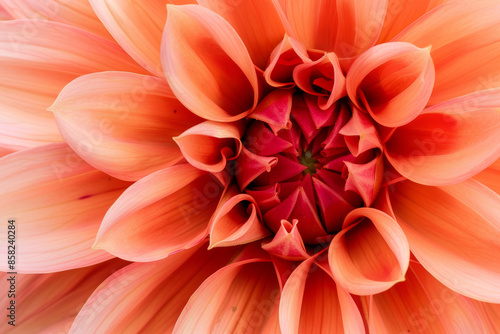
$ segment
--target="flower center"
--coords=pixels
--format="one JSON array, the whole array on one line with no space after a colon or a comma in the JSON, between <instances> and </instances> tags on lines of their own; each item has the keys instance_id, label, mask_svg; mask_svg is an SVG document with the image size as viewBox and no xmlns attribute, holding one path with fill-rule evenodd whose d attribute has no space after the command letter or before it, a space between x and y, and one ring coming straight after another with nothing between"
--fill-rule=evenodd
<instances>
[{"instance_id":1,"label":"flower center","mask_svg":"<svg viewBox=\"0 0 500 334\"><path fill-rule=\"evenodd\" d=\"M303 173L308 174L315 174L316 172L316 164L318 164L318 160L317 160L312 157L312 153L311 150L306 150L302 155L300 159L300 163L307 168Z\"/></svg>"}]
</instances>

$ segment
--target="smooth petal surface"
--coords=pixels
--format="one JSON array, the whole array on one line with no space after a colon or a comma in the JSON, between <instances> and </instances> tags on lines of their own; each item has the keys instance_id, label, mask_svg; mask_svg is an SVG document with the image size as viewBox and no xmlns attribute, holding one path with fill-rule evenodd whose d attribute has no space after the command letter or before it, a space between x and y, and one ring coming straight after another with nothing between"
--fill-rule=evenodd
<instances>
[{"instance_id":1,"label":"smooth petal surface","mask_svg":"<svg viewBox=\"0 0 500 334\"><path fill-rule=\"evenodd\" d=\"M162 50L161 57L164 72L170 86L177 97L188 109L200 116L209 120L225 122L240 119L249 114L257 104L258 96L258 79L253 63L242 40L228 22L213 12L201 6L172 6L168 6L169 12L162 39Z\"/></svg>"},{"instance_id":2,"label":"smooth petal surface","mask_svg":"<svg viewBox=\"0 0 500 334\"><path fill-rule=\"evenodd\" d=\"M94 167L120 179L134 181L182 160L182 155L172 137L179 134L184 130L202 120L191 113L177 100L164 81L155 77L123 72L102 72L87 75L77 78L65 87L49 110L54 112L60 132L70 146L85 160Z\"/></svg>"},{"instance_id":3,"label":"smooth petal surface","mask_svg":"<svg viewBox=\"0 0 500 334\"><path fill-rule=\"evenodd\" d=\"M418 183L430 185L441 185L457 183L471 177L487 167L500 157L500 88L486 91L482 91L462 97L428 108L416 119L411 123L396 130L386 144L386 155L389 161L399 173L411 180Z\"/></svg>"},{"instance_id":4,"label":"smooth petal surface","mask_svg":"<svg viewBox=\"0 0 500 334\"><path fill-rule=\"evenodd\" d=\"M80 28L89 32L99 35L108 39L113 40L110 34L102 24L95 14L89 2L76 0L24 0L20 1L16 0L0 0L1 5L11 14L14 19L25 19L41 21L50 21L57 22Z\"/></svg>"},{"instance_id":5,"label":"smooth petal surface","mask_svg":"<svg viewBox=\"0 0 500 334\"><path fill-rule=\"evenodd\" d=\"M405 41L422 48L432 45L431 56L434 63L436 75L434 89L429 101L430 106L453 98L477 91L500 87L500 63L496 61L500 56L500 3L495 0L480 0L478 1L453 1L438 7L422 17L394 38L393 41Z\"/></svg>"},{"instance_id":6,"label":"smooth petal surface","mask_svg":"<svg viewBox=\"0 0 500 334\"><path fill-rule=\"evenodd\" d=\"M259 260L246 260L229 265L219 270L205 281L192 296L178 319L173 333L235 333L239 332L252 333L265 333L266 326L270 326L276 321L278 316L277 312L280 292L278 281L272 263Z\"/></svg>"},{"instance_id":7,"label":"smooth petal surface","mask_svg":"<svg viewBox=\"0 0 500 334\"><path fill-rule=\"evenodd\" d=\"M429 49L420 49L408 43L395 43L380 44L366 51L353 63L347 75L346 82L347 92L351 100L357 107L368 112L377 123L389 127L394 127L404 125L415 119L424 108L432 92L435 76L433 63L429 53Z\"/></svg>"},{"instance_id":8,"label":"smooth petal surface","mask_svg":"<svg viewBox=\"0 0 500 334\"><path fill-rule=\"evenodd\" d=\"M475 176L474 175L474 179L475 179L483 184L500 195L500 159L497 159L494 163L484 170Z\"/></svg>"},{"instance_id":9,"label":"smooth petal surface","mask_svg":"<svg viewBox=\"0 0 500 334\"><path fill-rule=\"evenodd\" d=\"M466 296L487 302L500 303L500 268L498 264L500 260L500 218L497 211L500 206L500 196L476 181L470 180L453 186L437 187L422 186L409 181L395 185L395 192L390 194L395 215L409 241L411 251L424 267L441 282L453 290Z\"/></svg>"},{"instance_id":10,"label":"smooth petal surface","mask_svg":"<svg viewBox=\"0 0 500 334\"><path fill-rule=\"evenodd\" d=\"M155 333L171 333L176 321L190 297L203 281L217 270L227 264L236 251L228 249L207 251L205 243L194 248L177 253L163 260L149 263L134 263L117 272L103 283L88 300L77 317L69 333L136 333L140 332Z\"/></svg>"},{"instance_id":11,"label":"smooth petal surface","mask_svg":"<svg viewBox=\"0 0 500 334\"><path fill-rule=\"evenodd\" d=\"M161 259L177 251L189 248L201 242L208 235L208 225L210 218L216 207L223 190L222 186L216 178L187 164L183 164L167 168L154 173L134 183L113 205L108 211L102 222L94 247L103 249L119 257L132 261L152 261Z\"/></svg>"},{"instance_id":12,"label":"smooth petal surface","mask_svg":"<svg viewBox=\"0 0 500 334\"><path fill-rule=\"evenodd\" d=\"M0 23L0 145L11 150L17 150L49 143L63 141L56 126L53 115L46 110L54 101L62 88L76 77L89 73L107 70L122 70L139 73L143 70L116 44L106 39L82 30L58 23L39 21L15 20Z\"/></svg>"},{"instance_id":13,"label":"smooth petal surface","mask_svg":"<svg viewBox=\"0 0 500 334\"><path fill-rule=\"evenodd\" d=\"M91 249L101 222L107 210L126 188L130 183L114 179L95 169L83 161L65 144L52 144L14 153L0 159L1 190L0 195L1 219L6 222L11 219L16 220L16 249L18 261L15 270L20 273L46 273L88 266L113 258L108 253ZM2 246L0 253L7 259L7 227L0 232ZM4 261L0 270L8 272L6 260Z\"/></svg>"},{"instance_id":14,"label":"smooth petal surface","mask_svg":"<svg viewBox=\"0 0 500 334\"><path fill-rule=\"evenodd\" d=\"M206 7L222 16L236 31L243 41L255 65L265 70L270 55L274 48L282 40L285 31L272 0L256 0L234 1L202 0L198 0L199 4Z\"/></svg>"},{"instance_id":15,"label":"smooth petal surface","mask_svg":"<svg viewBox=\"0 0 500 334\"><path fill-rule=\"evenodd\" d=\"M500 332L500 304L483 303L475 300L471 300L479 314L482 320L484 326L486 330L486 333L490 334L494 334Z\"/></svg>"},{"instance_id":16,"label":"smooth petal surface","mask_svg":"<svg viewBox=\"0 0 500 334\"><path fill-rule=\"evenodd\" d=\"M0 324L0 332L5 333L67 333L82 306L95 289L109 276L128 263L118 258L92 266L50 274L17 274L16 279L16 289L15 306L17 310L15 327L8 325L9 317ZM9 291L10 285L8 279L12 275L4 274L0 286L5 291ZM0 297L0 305L5 306L10 305L7 292Z\"/></svg>"},{"instance_id":17,"label":"smooth petal surface","mask_svg":"<svg viewBox=\"0 0 500 334\"><path fill-rule=\"evenodd\" d=\"M336 235L331 243L329 251L329 262L335 281L349 292L358 295L369 295L379 293L388 289L398 282L403 281L405 273L408 267L410 253L408 243L403 232L394 219L381 211L370 208L359 208L354 210L345 218L343 230Z\"/></svg>"}]
</instances>

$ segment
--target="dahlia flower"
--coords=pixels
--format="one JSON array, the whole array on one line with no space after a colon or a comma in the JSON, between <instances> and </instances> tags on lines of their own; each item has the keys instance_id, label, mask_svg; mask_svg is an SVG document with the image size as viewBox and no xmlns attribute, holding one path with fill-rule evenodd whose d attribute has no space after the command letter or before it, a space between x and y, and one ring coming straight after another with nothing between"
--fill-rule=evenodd
<instances>
[{"instance_id":1,"label":"dahlia flower","mask_svg":"<svg viewBox=\"0 0 500 334\"><path fill-rule=\"evenodd\" d=\"M0 0L0 160L1 246L3 278L1 332L20 333L500 333L500 4L499 0L374 0L370 1L322 0Z\"/></svg>"}]
</instances>

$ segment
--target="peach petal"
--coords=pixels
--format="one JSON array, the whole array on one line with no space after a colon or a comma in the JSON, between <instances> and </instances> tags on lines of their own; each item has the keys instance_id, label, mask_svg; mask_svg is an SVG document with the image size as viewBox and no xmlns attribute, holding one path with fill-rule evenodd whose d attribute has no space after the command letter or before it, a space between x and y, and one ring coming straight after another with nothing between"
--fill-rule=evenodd
<instances>
[{"instance_id":1,"label":"peach petal","mask_svg":"<svg viewBox=\"0 0 500 334\"><path fill-rule=\"evenodd\" d=\"M102 24L95 14L91 6L87 1L69 0L46 0L42 1L36 0L2 0L0 6L4 7L6 11L10 13L14 19L28 19L40 21L50 21L57 22L80 28L87 31L101 36L108 39L113 40L110 34Z\"/></svg>"},{"instance_id":2,"label":"peach petal","mask_svg":"<svg viewBox=\"0 0 500 334\"><path fill-rule=\"evenodd\" d=\"M484 303L471 299L472 302L476 308L477 311L482 320L483 324L485 328L485 332L489 334L494 334L500 332L500 304Z\"/></svg>"},{"instance_id":3,"label":"peach petal","mask_svg":"<svg viewBox=\"0 0 500 334\"><path fill-rule=\"evenodd\" d=\"M345 189L346 191L350 190L359 194L367 207L371 206L377 196L381 186L384 170L382 154L378 153L375 157L368 162L364 163L357 163L345 161L346 170L348 174L345 185Z\"/></svg>"},{"instance_id":4,"label":"peach petal","mask_svg":"<svg viewBox=\"0 0 500 334\"><path fill-rule=\"evenodd\" d=\"M386 155L389 161L399 173L411 180L418 183L430 185L442 185L458 183L471 177L487 167L500 157L500 89L492 89L487 91L482 91L451 100L427 109L416 119L411 123L396 130L386 144Z\"/></svg>"},{"instance_id":5,"label":"peach petal","mask_svg":"<svg viewBox=\"0 0 500 334\"><path fill-rule=\"evenodd\" d=\"M271 254L289 261L296 261L303 260L309 257L297 227L298 220L294 219L292 223L282 219L280 228L271 241L263 244L262 248Z\"/></svg>"},{"instance_id":6,"label":"peach petal","mask_svg":"<svg viewBox=\"0 0 500 334\"><path fill-rule=\"evenodd\" d=\"M409 43L395 42L378 45L370 49L355 60L346 76L346 86L349 97L358 108L368 111L375 121L382 125L389 127L397 127L408 123L415 119L425 107L432 92L435 74L433 62L429 52L429 48L420 49Z\"/></svg>"},{"instance_id":7,"label":"peach petal","mask_svg":"<svg viewBox=\"0 0 500 334\"><path fill-rule=\"evenodd\" d=\"M16 221L18 233L16 240L17 257L22 260L17 263L15 270L20 273L46 273L83 267L99 263L113 257L108 253L91 249L101 222L107 210L126 188L130 183L115 179L95 169L83 161L65 144L51 144L26 150L8 155L0 159L2 180L1 184L0 205L4 209L1 213L1 219L6 222L12 218ZM4 246L7 240L7 228L0 232ZM7 245L0 250L3 256L7 257ZM0 270L9 271L5 260Z\"/></svg>"},{"instance_id":8,"label":"peach petal","mask_svg":"<svg viewBox=\"0 0 500 334\"><path fill-rule=\"evenodd\" d=\"M235 254L235 249L214 250L206 251L206 242L196 247L175 254L163 260L149 263L134 263L118 271L106 280L101 285L88 300L78 315L69 333L124 333L128 332L165 333L171 333L177 319L191 296L203 281L208 277L228 263Z\"/></svg>"},{"instance_id":9,"label":"peach petal","mask_svg":"<svg viewBox=\"0 0 500 334\"><path fill-rule=\"evenodd\" d=\"M412 253L428 271L442 283L451 289L463 295L487 302L500 303L500 288L498 284L500 277L499 259L500 249L500 222L498 211L500 204L500 196L475 180L469 180L452 186L432 187L424 186L408 181L395 185L395 192L391 194L392 206L398 222L407 236Z\"/></svg>"},{"instance_id":10,"label":"peach petal","mask_svg":"<svg viewBox=\"0 0 500 334\"><path fill-rule=\"evenodd\" d=\"M172 137L202 120L188 111L174 96L165 82L155 77L123 72L102 72L82 76L69 83L61 92L49 110L54 112L60 132L70 146L85 160L94 167L120 179L134 181L173 164L182 159L182 155Z\"/></svg>"},{"instance_id":11,"label":"peach petal","mask_svg":"<svg viewBox=\"0 0 500 334\"><path fill-rule=\"evenodd\" d=\"M44 21L14 20L0 23L0 129L1 127L0 145L7 149L18 150L54 142L63 142L52 114L46 110L56 98L61 89L72 80L79 76L89 73L107 70L121 70L140 73L144 71L115 43L80 29L57 23ZM60 36L65 36L63 41Z\"/></svg>"},{"instance_id":12,"label":"peach petal","mask_svg":"<svg viewBox=\"0 0 500 334\"><path fill-rule=\"evenodd\" d=\"M195 168L188 164L183 164L167 168L156 172L138 181L128 188L109 210L103 220L97 236L94 248L103 249L119 257L132 261L154 261L164 258L177 251L192 247L201 242L208 234L208 222L216 207L223 189L216 177Z\"/></svg>"},{"instance_id":13,"label":"peach petal","mask_svg":"<svg viewBox=\"0 0 500 334\"><path fill-rule=\"evenodd\" d=\"M257 76L253 63L242 40L232 26L218 15L204 7L191 5L181 6L168 5L169 12L162 39L162 45L161 58L164 72L170 86L177 97L189 110L202 117L209 120L224 122L233 121L247 116L257 106L259 88Z\"/></svg>"},{"instance_id":14,"label":"peach petal","mask_svg":"<svg viewBox=\"0 0 500 334\"><path fill-rule=\"evenodd\" d=\"M5 9L3 4L0 4L0 21L5 21L14 19L13 18L13 16Z\"/></svg>"},{"instance_id":15,"label":"peach petal","mask_svg":"<svg viewBox=\"0 0 500 334\"><path fill-rule=\"evenodd\" d=\"M285 31L281 22L277 11L273 4L272 0L250 0L234 2L211 0L198 0L199 5L206 7L222 16L235 30L244 42L253 61L253 63L262 69L265 69L270 55L274 48L281 40Z\"/></svg>"},{"instance_id":16,"label":"peach petal","mask_svg":"<svg viewBox=\"0 0 500 334\"><path fill-rule=\"evenodd\" d=\"M375 148L383 149L377 130L370 119L358 109L354 107L352 111L352 115L348 122L337 132L344 136L345 143L354 157L356 157L363 153ZM337 128L337 123L334 130L334 132ZM324 147L331 147L331 145L327 146ZM340 119L336 122L342 121ZM343 138L339 138L340 141ZM336 145L338 146L343 147L340 145Z\"/></svg>"},{"instance_id":17,"label":"peach petal","mask_svg":"<svg viewBox=\"0 0 500 334\"><path fill-rule=\"evenodd\" d=\"M270 93L260 102L252 113L248 117L267 123L274 133L276 135L279 130L284 129L289 129L293 126L290 120L290 114L292 106L292 91L288 90L275 90Z\"/></svg>"},{"instance_id":18,"label":"peach petal","mask_svg":"<svg viewBox=\"0 0 500 334\"><path fill-rule=\"evenodd\" d=\"M408 243L404 233L393 218L381 211L371 208L359 208L354 210L345 218L343 230L336 235L331 243L329 251L329 262L335 281L349 292L358 295L367 295L379 293L390 288L395 284L404 280L404 276L408 266L410 253Z\"/></svg>"},{"instance_id":19,"label":"peach petal","mask_svg":"<svg viewBox=\"0 0 500 334\"><path fill-rule=\"evenodd\" d=\"M466 1L459 1L449 2L436 8L420 18L393 39L395 41L402 41L411 43L422 48L432 45L431 56L434 63L436 74L434 88L429 101L430 106L459 96L499 86L500 64L497 60L500 56L500 50L498 46L500 42L500 4L495 0L479 0L474 2Z\"/></svg>"},{"instance_id":20,"label":"peach petal","mask_svg":"<svg viewBox=\"0 0 500 334\"><path fill-rule=\"evenodd\" d=\"M293 144L286 140L277 136L270 128L272 125L268 126L263 122L255 122L245 131L245 142L244 144L247 149L253 153L258 155L268 157L282 152L293 153ZM253 118L253 114L248 117ZM270 117L269 121L271 121ZM275 131L276 127L274 127Z\"/></svg>"},{"instance_id":21,"label":"peach petal","mask_svg":"<svg viewBox=\"0 0 500 334\"><path fill-rule=\"evenodd\" d=\"M256 259L251 259L234 263L221 269L208 278L192 295L177 321L173 333L199 333L212 332L231 333L244 332L250 328L255 332L263 334L265 329L273 326L278 316L277 311L279 303L280 289L272 263Z\"/></svg>"},{"instance_id":22,"label":"peach petal","mask_svg":"<svg viewBox=\"0 0 500 334\"><path fill-rule=\"evenodd\" d=\"M495 192L500 195L500 159L497 159L494 163L484 170L478 174L474 176L474 179L482 183Z\"/></svg>"}]
</instances>

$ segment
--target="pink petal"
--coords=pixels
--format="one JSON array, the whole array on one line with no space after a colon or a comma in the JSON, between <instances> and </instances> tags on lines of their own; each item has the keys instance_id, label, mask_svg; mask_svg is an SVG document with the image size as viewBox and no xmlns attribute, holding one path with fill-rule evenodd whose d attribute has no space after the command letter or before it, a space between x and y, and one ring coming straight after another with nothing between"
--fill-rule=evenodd
<instances>
[{"instance_id":1,"label":"pink petal","mask_svg":"<svg viewBox=\"0 0 500 334\"><path fill-rule=\"evenodd\" d=\"M280 293L278 281L271 263L253 259L234 263L221 269L208 278L196 291L191 297L177 321L173 333L201 333L210 332L233 333L243 332L250 328L257 333L269 333L266 327L275 325L278 316L277 312Z\"/></svg>"},{"instance_id":2,"label":"pink petal","mask_svg":"<svg viewBox=\"0 0 500 334\"><path fill-rule=\"evenodd\" d=\"M0 4L0 21L5 21L13 19L12 15L5 9L3 4Z\"/></svg>"},{"instance_id":3,"label":"pink petal","mask_svg":"<svg viewBox=\"0 0 500 334\"><path fill-rule=\"evenodd\" d=\"M256 108L248 117L267 123L271 128L275 134L282 129L289 129L293 126L290 120L290 114L292 106L292 90L275 90L270 93L260 102Z\"/></svg>"},{"instance_id":4,"label":"pink petal","mask_svg":"<svg viewBox=\"0 0 500 334\"><path fill-rule=\"evenodd\" d=\"M278 158L274 157L264 157L255 154L251 152L244 147L243 147L240 155L236 161L238 167L238 171L239 172L235 173L237 182L241 189L244 189L259 176L270 172L272 167L274 167L278 162Z\"/></svg>"},{"instance_id":5,"label":"pink petal","mask_svg":"<svg viewBox=\"0 0 500 334\"><path fill-rule=\"evenodd\" d=\"M486 91L482 91L445 102L427 109L416 119L411 123L396 130L386 144L386 155L389 161L399 173L414 182L431 185L441 185L457 183L467 179L489 166L500 156L500 114L498 110L500 106L500 88Z\"/></svg>"},{"instance_id":6,"label":"pink petal","mask_svg":"<svg viewBox=\"0 0 500 334\"><path fill-rule=\"evenodd\" d=\"M303 260L309 257L302 239L297 227L298 220L294 219L292 223L285 220L281 220L281 227L270 242L263 244L262 248L273 255L288 261L296 261Z\"/></svg>"},{"instance_id":7,"label":"pink petal","mask_svg":"<svg viewBox=\"0 0 500 334\"><path fill-rule=\"evenodd\" d=\"M227 162L236 159L240 154L242 147L241 138L244 132L244 124L240 123L219 123L211 121L206 121L190 128L178 136L173 138L181 150L183 155L190 164L199 169L211 172L221 172L226 166Z\"/></svg>"},{"instance_id":8,"label":"pink petal","mask_svg":"<svg viewBox=\"0 0 500 334\"><path fill-rule=\"evenodd\" d=\"M408 43L395 42L377 45L361 55L352 65L347 74L346 81L347 92L350 98L357 107L368 112L377 123L388 127L400 126L410 122L417 117L426 105L432 92L434 81L434 66L428 49L420 49Z\"/></svg>"},{"instance_id":9,"label":"pink petal","mask_svg":"<svg viewBox=\"0 0 500 334\"><path fill-rule=\"evenodd\" d=\"M201 242L208 234L208 222L217 205L223 189L218 180L214 177L187 164L183 164L167 168L154 173L134 183L113 205L108 211L101 224L94 248L101 248L119 257L133 261L152 261L164 258L177 251L189 248Z\"/></svg>"},{"instance_id":10,"label":"pink petal","mask_svg":"<svg viewBox=\"0 0 500 334\"><path fill-rule=\"evenodd\" d=\"M183 157L172 137L202 120L191 113L177 101L167 85L159 78L125 72L101 72L78 77L63 89L49 110L54 112L61 134L76 153L94 167L120 179L135 181L151 173L169 166L179 161Z\"/></svg>"},{"instance_id":11,"label":"pink petal","mask_svg":"<svg viewBox=\"0 0 500 334\"><path fill-rule=\"evenodd\" d=\"M335 281L349 292L358 295L367 295L379 293L390 288L395 284L404 280L404 276L408 266L410 253L408 243L403 232L394 219L381 211L371 208L359 208L354 210L345 218L343 230L336 235L331 243L329 251L329 262Z\"/></svg>"},{"instance_id":12,"label":"pink petal","mask_svg":"<svg viewBox=\"0 0 500 334\"><path fill-rule=\"evenodd\" d=\"M254 66L245 46L235 30L223 19L212 11L200 6L175 6L168 6L169 13L162 40L162 51L161 58L164 72L170 86L177 97L189 110L202 117L210 120L225 122L240 119L249 114L256 106L258 99L258 80Z\"/></svg>"},{"instance_id":13,"label":"pink petal","mask_svg":"<svg viewBox=\"0 0 500 334\"><path fill-rule=\"evenodd\" d=\"M206 7L222 16L235 30L244 42L253 61L253 63L262 69L265 69L271 53L274 48L282 39L285 31L272 0L250 0L235 2L228 2L213 0L198 0L199 5Z\"/></svg>"},{"instance_id":14,"label":"pink petal","mask_svg":"<svg viewBox=\"0 0 500 334\"><path fill-rule=\"evenodd\" d=\"M435 187L422 186L409 181L395 185L395 192L390 194L395 215L408 239L412 253L434 277L454 291L469 297L488 302L500 303L500 267L498 266L500 250L500 219L497 211L500 206L500 196L476 181L470 180L453 186Z\"/></svg>"},{"instance_id":15,"label":"pink petal","mask_svg":"<svg viewBox=\"0 0 500 334\"><path fill-rule=\"evenodd\" d=\"M22 273L44 273L67 270L92 265L113 258L108 253L91 249L101 222L107 210L126 188L130 183L114 179L90 166L82 160L65 144L52 144L14 153L3 157L0 161L2 179L1 184L0 205L3 209L0 218L6 222L12 218L16 221L18 233L16 239L17 257L22 260L17 263L15 271ZM0 234L3 245L1 252L7 257L7 229L5 228ZM4 261L1 270L7 272L7 262Z\"/></svg>"},{"instance_id":16,"label":"pink petal","mask_svg":"<svg viewBox=\"0 0 500 334\"><path fill-rule=\"evenodd\" d=\"M62 24L44 21L15 20L0 23L0 129L1 127L0 145L11 150L17 150L49 143L63 141L56 126L53 114L45 110L53 103L62 88L76 77L89 73L107 70L121 70L135 72L143 71L117 44L96 35Z\"/></svg>"},{"instance_id":17,"label":"pink petal","mask_svg":"<svg viewBox=\"0 0 500 334\"><path fill-rule=\"evenodd\" d=\"M408 42L422 48L432 45L431 56L434 63L436 75L433 93L428 103L432 105L460 96L478 91L498 87L498 77L500 73L500 64L497 60L500 56L500 49L498 45L500 41L500 3L495 0L479 0L474 2L466 1L449 2L436 8L422 17L394 38L393 40Z\"/></svg>"}]
</instances>

